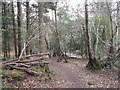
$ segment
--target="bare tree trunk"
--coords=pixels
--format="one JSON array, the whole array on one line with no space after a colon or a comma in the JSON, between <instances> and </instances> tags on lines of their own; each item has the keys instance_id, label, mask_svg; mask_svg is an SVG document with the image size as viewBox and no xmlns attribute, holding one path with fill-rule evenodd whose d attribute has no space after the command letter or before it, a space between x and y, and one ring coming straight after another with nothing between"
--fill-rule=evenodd
<instances>
[{"instance_id":1,"label":"bare tree trunk","mask_svg":"<svg viewBox=\"0 0 120 90\"><path fill-rule=\"evenodd\" d=\"M111 29L111 37L110 44L109 53L112 54L114 53L114 47L113 42L114 44L113 40L114 42L114 37L113 26L113 22L111 14L111 12L108 2L106 2L109 14L110 25Z\"/></svg>"},{"instance_id":2,"label":"bare tree trunk","mask_svg":"<svg viewBox=\"0 0 120 90\"><path fill-rule=\"evenodd\" d=\"M87 46L87 39L88 38L84 37L85 43L85 56L88 57L88 53ZM84 23L82 27L83 29L84 36L86 36L86 30L84 25Z\"/></svg>"},{"instance_id":3,"label":"bare tree trunk","mask_svg":"<svg viewBox=\"0 0 120 90\"><path fill-rule=\"evenodd\" d=\"M18 0L17 4L18 12L18 17L17 15L18 23L18 58L20 56L21 52L21 2Z\"/></svg>"},{"instance_id":4,"label":"bare tree trunk","mask_svg":"<svg viewBox=\"0 0 120 90\"><path fill-rule=\"evenodd\" d=\"M54 52L55 56L58 55L56 56L60 56L61 49L60 46L60 41L58 32L57 23L57 15L56 10L57 6L57 2L56 1L55 5L56 3L54 12L55 16L55 37L56 35L55 39L56 38L55 42L56 46L55 50L56 49Z\"/></svg>"},{"instance_id":5,"label":"bare tree trunk","mask_svg":"<svg viewBox=\"0 0 120 90\"><path fill-rule=\"evenodd\" d=\"M7 14L6 9L6 3L4 2L2 2L2 30L3 28L2 35L2 50L4 54L4 57L2 58L6 59L8 57L7 48L7 37L6 39L7 35L7 31L5 18Z\"/></svg>"},{"instance_id":6,"label":"bare tree trunk","mask_svg":"<svg viewBox=\"0 0 120 90\"><path fill-rule=\"evenodd\" d=\"M88 24L88 10L87 5L88 7L87 0L85 2L85 18L86 32L86 36L87 48L89 59L89 61L87 65L88 68L91 69L95 67L97 63L95 58L92 53L92 49L90 43L89 31Z\"/></svg>"},{"instance_id":7,"label":"bare tree trunk","mask_svg":"<svg viewBox=\"0 0 120 90\"><path fill-rule=\"evenodd\" d=\"M58 60L57 61L59 62L59 61L62 61L64 59L64 61L67 63L67 60L66 57L62 51L60 46L60 38L59 38L58 27L57 27L57 12L56 12L56 9L57 9L57 2L55 2L55 9L54 9L54 14L55 14L55 33L54 34L55 34L55 47L54 47L55 49L54 49L54 54L53 55L58 57ZM55 47L56 47L56 48Z\"/></svg>"},{"instance_id":8,"label":"bare tree trunk","mask_svg":"<svg viewBox=\"0 0 120 90\"><path fill-rule=\"evenodd\" d=\"M5 5L3 1L2 3L2 29L6 29L5 28L4 16L5 12ZM5 58L5 40L4 35L4 33L5 35L4 30L2 30L2 52L4 53L3 58Z\"/></svg>"},{"instance_id":9,"label":"bare tree trunk","mask_svg":"<svg viewBox=\"0 0 120 90\"><path fill-rule=\"evenodd\" d=\"M15 56L17 59L17 44L16 33L16 29L15 25L16 27L15 20L14 8L13 1L12 4L12 9L13 17L12 16L13 23L13 32L14 44Z\"/></svg>"},{"instance_id":10,"label":"bare tree trunk","mask_svg":"<svg viewBox=\"0 0 120 90\"><path fill-rule=\"evenodd\" d=\"M120 1L118 1L117 4L117 19L116 17L117 21L116 19L117 23L117 35L116 40L117 44L120 44L118 41L120 40Z\"/></svg>"},{"instance_id":11,"label":"bare tree trunk","mask_svg":"<svg viewBox=\"0 0 120 90\"><path fill-rule=\"evenodd\" d=\"M29 17L30 12L29 1L27 1L26 4L26 22L27 26L26 24L27 28L27 39L28 40L28 38L29 38L31 33L30 32L30 15ZM31 53L30 43L26 48L26 55L32 54ZM27 44L28 41L27 41L26 41Z\"/></svg>"},{"instance_id":12,"label":"bare tree trunk","mask_svg":"<svg viewBox=\"0 0 120 90\"><path fill-rule=\"evenodd\" d=\"M40 48L39 46L40 53L45 53L47 50L46 49L45 36L45 31L43 29L43 17L44 19L43 12L44 14L43 5L45 3L39 2L38 3L38 9L39 23L39 44Z\"/></svg>"},{"instance_id":13,"label":"bare tree trunk","mask_svg":"<svg viewBox=\"0 0 120 90\"><path fill-rule=\"evenodd\" d=\"M10 49L10 44L8 42L8 58L12 57L11 56Z\"/></svg>"}]
</instances>

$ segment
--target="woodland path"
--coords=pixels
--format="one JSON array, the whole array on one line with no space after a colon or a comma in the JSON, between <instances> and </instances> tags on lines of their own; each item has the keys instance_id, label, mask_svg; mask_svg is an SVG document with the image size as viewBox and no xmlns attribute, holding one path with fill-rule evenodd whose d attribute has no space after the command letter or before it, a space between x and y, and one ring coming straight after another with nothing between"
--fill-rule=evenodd
<instances>
[{"instance_id":1,"label":"woodland path","mask_svg":"<svg viewBox=\"0 0 120 90\"><path fill-rule=\"evenodd\" d=\"M92 88L92 87L94 88L99 87L108 88L112 87L117 88L118 86L118 79L117 81L118 72L116 71L111 70L107 71L102 71L98 73L88 71L85 67L88 62L88 60L86 59L69 59L69 63L60 62L56 62L55 59L52 59L49 65L50 69L54 71L56 78L59 82L59 83L63 83L64 84L63 87L68 88ZM88 82L94 82L94 85L88 85Z\"/></svg>"},{"instance_id":2,"label":"woodland path","mask_svg":"<svg viewBox=\"0 0 120 90\"><path fill-rule=\"evenodd\" d=\"M49 65L50 70L53 71L51 79L46 81L46 79L45 81L43 76L43 78L29 75L23 72L20 72L27 78L19 83L9 82L7 83L6 81L7 79L4 80L4 83L11 87L11 86L15 88L118 88L118 70L113 70L109 69L104 71L96 72L92 72L86 69L86 67L85 67L88 62L88 60L86 59L68 59L68 63L61 62L57 62L56 59L57 58L49 58L47 59L49 60L45 59L50 62ZM19 72L21 71L11 70L7 72ZM94 85L89 85L88 82L94 82Z\"/></svg>"}]
</instances>

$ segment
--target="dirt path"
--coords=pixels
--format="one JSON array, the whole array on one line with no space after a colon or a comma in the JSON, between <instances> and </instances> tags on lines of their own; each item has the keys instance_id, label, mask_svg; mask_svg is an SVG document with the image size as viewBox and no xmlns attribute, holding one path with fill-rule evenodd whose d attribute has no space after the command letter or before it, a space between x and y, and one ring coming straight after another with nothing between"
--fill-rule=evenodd
<instances>
[{"instance_id":1,"label":"dirt path","mask_svg":"<svg viewBox=\"0 0 120 90\"><path fill-rule=\"evenodd\" d=\"M50 69L53 70L56 75L56 79L60 82L58 83L64 83L64 87L67 88L65 87L72 88L93 88L91 87L95 88L93 87L97 88L95 87L111 88L109 87L117 88L118 86L118 82L117 78L118 74L117 73L119 72L115 71L106 71L108 72L103 71L98 73L91 72L86 69L85 67L88 61L89 60L82 60L84 59L80 60L69 60L69 63L67 63L59 62L59 63L52 59L49 66L50 66ZM94 85L88 85L88 82L94 82Z\"/></svg>"},{"instance_id":2,"label":"dirt path","mask_svg":"<svg viewBox=\"0 0 120 90\"><path fill-rule=\"evenodd\" d=\"M49 59L47 60L50 61L49 67L53 72L55 75L52 76L52 79L48 80L45 80L45 75L42 77L31 76L23 72L21 72L24 77L27 77L22 81L21 81L18 83L11 82L6 79L4 79L4 84L9 86L11 87L18 88L118 88L118 71L112 70L103 71L99 72L91 72L85 68L85 67L88 62L88 60L86 59L69 59L69 62L67 63L60 62L56 62L56 59L54 58ZM88 85L88 82L94 82L94 85ZM10 70L11 74L13 72L20 72L15 70Z\"/></svg>"}]
</instances>

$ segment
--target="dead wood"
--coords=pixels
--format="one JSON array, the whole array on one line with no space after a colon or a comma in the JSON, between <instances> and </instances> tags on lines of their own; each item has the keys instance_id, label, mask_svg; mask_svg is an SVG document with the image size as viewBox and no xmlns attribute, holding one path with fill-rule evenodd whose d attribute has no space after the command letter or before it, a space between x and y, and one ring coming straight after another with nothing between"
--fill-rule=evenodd
<instances>
[{"instance_id":1,"label":"dead wood","mask_svg":"<svg viewBox=\"0 0 120 90\"><path fill-rule=\"evenodd\" d=\"M3 64L2 67L5 68L11 66L22 67L29 68L31 66L26 64L20 63L6 63L8 64Z\"/></svg>"},{"instance_id":2,"label":"dead wood","mask_svg":"<svg viewBox=\"0 0 120 90\"><path fill-rule=\"evenodd\" d=\"M49 62L41 60L44 58L41 57L36 58L34 59L35 58L31 59L33 58L19 61L17 60L10 61L3 63L2 67L5 69L10 70L11 70L15 69L20 70L27 73L31 75L38 75L36 76L40 75L38 73L31 70L30 69L31 66L39 66L44 68L42 69L46 69L44 70L48 69L48 66Z\"/></svg>"},{"instance_id":3,"label":"dead wood","mask_svg":"<svg viewBox=\"0 0 120 90\"><path fill-rule=\"evenodd\" d=\"M27 63L32 62L39 61L43 59L42 57L38 57L40 58L30 60L30 59L27 60L17 61L17 63Z\"/></svg>"},{"instance_id":4,"label":"dead wood","mask_svg":"<svg viewBox=\"0 0 120 90\"><path fill-rule=\"evenodd\" d=\"M11 63L3 64L2 67L5 68L10 66L21 67L30 68L30 66L37 66L46 67L44 66L49 64L49 62L45 61L47 62L43 61L39 62L40 61L33 61L35 62L31 62L21 63Z\"/></svg>"},{"instance_id":5,"label":"dead wood","mask_svg":"<svg viewBox=\"0 0 120 90\"><path fill-rule=\"evenodd\" d=\"M25 72L31 75L34 75L39 76L40 74L31 70L27 68L23 68L10 65L5 69L12 69L13 70L14 69L19 70L23 72Z\"/></svg>"},{"instance_id":6,"label":"dead wood","mask_svg":"<svg viewBox=\"0 0 120 90\"><path fill-rule=\"evenodd\" d=\"M25 58L35 57L33 56L40 57L42 60L42 56L45 55L49 55L49 53L41 53L37 54L34 54L25 56L21 58L17 58L15 59L9 60L2 62L3 64L13 62L18 62L19 59L21 61L27 59Z\"/></svg>"},{"instance_id":7,"label":"dead wood","mask_svg":"<svg viewBox=\"0 0 120 90\"><path fill-rule=\"evenodd\" d=\"M37 61L33 62L30 62L25 64L32 66L42 66L43 67L47 64L49 64L49 62L45 62L41 61L42 62Z\"/></svg>"}]
</instances>

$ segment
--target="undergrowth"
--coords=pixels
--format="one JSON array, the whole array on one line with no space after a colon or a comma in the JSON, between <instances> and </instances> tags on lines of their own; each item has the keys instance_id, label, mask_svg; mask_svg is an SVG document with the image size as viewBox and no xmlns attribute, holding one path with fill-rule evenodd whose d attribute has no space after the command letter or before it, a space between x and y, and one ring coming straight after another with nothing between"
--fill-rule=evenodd
<instances>
[{"instance_id":1,"label":"undergrowth","mask_svg":"<svg viewBox=\"0 0 120 90\"><path fill-rule=\"evenodd\" d=\"M105 68L105 64L106 64L104 61L100 60L96 60L97 65L94 64L94 67L90 68L87 66L85 67L88 69L92 72L97 72Z\"/></svg>"}]
</instances>

